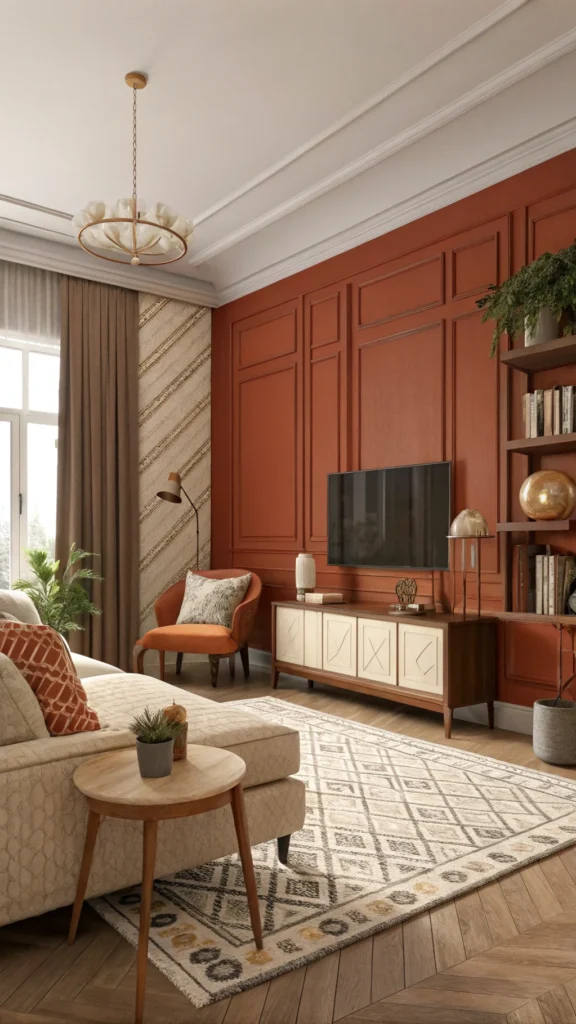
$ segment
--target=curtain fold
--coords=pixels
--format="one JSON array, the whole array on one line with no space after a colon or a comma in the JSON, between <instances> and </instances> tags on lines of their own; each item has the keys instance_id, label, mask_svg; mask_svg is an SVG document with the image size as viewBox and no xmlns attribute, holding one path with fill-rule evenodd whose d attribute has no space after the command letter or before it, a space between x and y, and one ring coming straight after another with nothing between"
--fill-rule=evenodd
<instances>
[{"instance_id":1,"label":"curtain fold","mask_svg":"<svg viewBox=\"0 0 576 1024\"><path fill-rule=\"evenodd\" d=\"M52 272L21 264L0 260L0 334L17 338L22 337L29 341L37 340L57 344L60 339L60 275Z\"/></svg>"},{"instance_id":2,"label":"curtain fold","mask_svg":"<svg viewBox=\"0 0 576 1024\"><path fill-rule=\"evenodd\" d=\"M56 555L64 565L72 542L100 556L90 562L105 579L92 585L93 601L104 610L102 616L89 618L85 630L71 633L69 639L73 650L130 670L132 647L138 636L139 487L138 468L138 292L63 276L61 286L61 348Z\"/></svg>"}]
</instances>

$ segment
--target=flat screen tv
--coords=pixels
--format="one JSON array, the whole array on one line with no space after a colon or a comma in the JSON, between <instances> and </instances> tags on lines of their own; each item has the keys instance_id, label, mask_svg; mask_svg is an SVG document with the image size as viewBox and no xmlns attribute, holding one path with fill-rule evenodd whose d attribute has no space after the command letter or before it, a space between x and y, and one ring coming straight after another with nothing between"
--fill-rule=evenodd
<instances>
[{"instance_id":1,"label":"flat screen tv","mask_svg":"<svg viewBox=\"0 0 576 1024\"><path fill-rule=\"evenodd\" d=\"M447 570L449 566L448 535L451 517L451 464L446 462L332 474L328 475L328 564L382 568Z\"/></svg>"}]
</instances>

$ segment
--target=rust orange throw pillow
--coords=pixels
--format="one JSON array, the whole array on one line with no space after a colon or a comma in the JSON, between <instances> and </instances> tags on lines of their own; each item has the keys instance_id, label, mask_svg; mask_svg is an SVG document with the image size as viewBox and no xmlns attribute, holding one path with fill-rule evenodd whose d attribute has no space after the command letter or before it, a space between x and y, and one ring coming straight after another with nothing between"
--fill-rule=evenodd
<instances>
[{"instance_id":1,"label":"rust orange throw pillow","mask_svg":"<svg viewBox=\"0 0 576 1024\"><path fill-rule=\"evenodd\" d=\"M18 622L0 621L0 651L11 659L30 685L39 703L47 728L51 735L59 736L101 729L97 713L88 707L86 694L77 674L68 650L61 636L49 626L23 624Z\"/></svg>"}]
</instances>

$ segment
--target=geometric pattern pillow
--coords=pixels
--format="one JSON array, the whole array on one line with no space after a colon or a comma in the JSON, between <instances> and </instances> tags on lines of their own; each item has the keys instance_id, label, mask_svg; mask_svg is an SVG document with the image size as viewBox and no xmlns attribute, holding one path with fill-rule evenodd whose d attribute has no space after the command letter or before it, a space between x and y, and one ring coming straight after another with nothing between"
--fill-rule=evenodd
<instances>
[{"instance_id":1,"label":"geometric pattern pillow","mask_svg":"<svg viewBox=\"0 0 576 1024\"><path fill-rule=\"evenodd\" d=\"M61 636L49 626L24 624L0 620L0 652L11 659L31 687L39 704L49 733L56 736L99 730L100 724L96 712L88 707L86 694L74 667L70 654Z\"/></svg>"},{"instance_id":2,"label":"geometric pattern pillow","mask_svg":"<svg viewBox=\"0 0 576 1024\"><path fill-rule=\"evenodd\" d=\"M176 624L213 624L231 628L233 614L237 606L242 602L251 580L251 573L238 577L219 580L206 578L188 570L186 579L185 592Z\"/></svg>"}]
</instances>

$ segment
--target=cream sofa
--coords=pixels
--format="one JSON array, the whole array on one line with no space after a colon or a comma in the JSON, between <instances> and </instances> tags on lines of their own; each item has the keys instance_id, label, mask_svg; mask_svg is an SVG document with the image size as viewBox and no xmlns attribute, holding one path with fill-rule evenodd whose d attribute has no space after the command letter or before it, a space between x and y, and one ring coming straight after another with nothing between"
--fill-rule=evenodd
<instances>
[{"instance_id":1,"label":"cream sofa","mask_svg":"<svg viewBox=\"0 0 576 1024\"><path fill-rule=\"evenodd\" d=\"M175 700L188 709L189 742L219 746L236 752L246 761L245 802L252 845L289 835L303 827L305 812L305 787L291 775L299 769L299 735L295 730L263 720L243 709L240 703L217 703L144 675L128 674L109 666L104 674L94 675L95 665L90 659L74 658L91 706L97 710L103 728L97 732L32 740L0 747L0 926L73 902L84 841L86 818L85 801L72 784L74 771L85 760L101 752L132 746L136 740L126 727L135 714L145 707L160 708ZM237 851L231 811L228 807L191 819L160 823L156 875L161 877ZM107 819L101 823L87 895L94 896L138 883L141 879L141 823Z\"/></svg>"}]
</instances>

